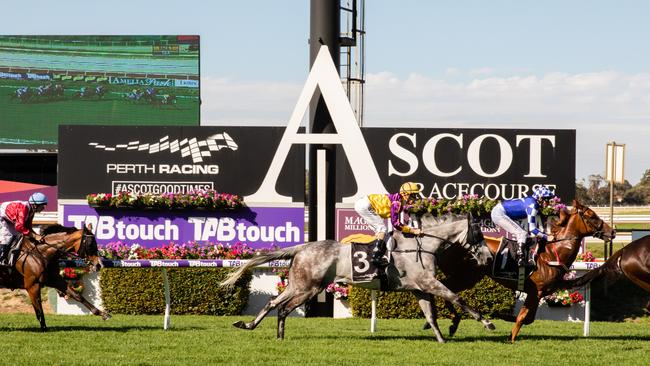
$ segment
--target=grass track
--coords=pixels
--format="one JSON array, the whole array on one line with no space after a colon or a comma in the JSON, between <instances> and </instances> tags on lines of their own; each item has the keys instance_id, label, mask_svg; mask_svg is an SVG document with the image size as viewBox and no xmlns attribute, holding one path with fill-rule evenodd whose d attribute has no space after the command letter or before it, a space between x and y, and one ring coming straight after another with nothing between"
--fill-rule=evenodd
<instances>
[{"instance_id":1,"label":"grass track","mask_svg":"<svg viewBox=\"0 0 650 366\"><path fill-rule=\"evenodd\" d=\"M137 316L117 315L106 323L93 316L77 316L49 315L47 319L50 331L44 334L39 332L35 318L32 314L2 314L0 320L4 349L3 364L53 365L186 365L209 364L244 365L527 365L602 365L606 364L647 365L650 352L650 318L642 318L638 322L612 323L592 322L591 338L582 337L582 323L539 321L524 327L520 340L513 345L506 341L512 324L496 320L497 331L489 332L475 321L464 321L455 337L445 344L436 343L431 332L421 330L422 320L380 320L377 334L368 333L368 319L288 318L285 341L275 340L276 318L268 318L254 332L232 328L230 324L241 317L173 316L173 330L162 331L162 316ZM441 324L444 334L450 322L443 320Z\"/></svg>"}]
</instances>

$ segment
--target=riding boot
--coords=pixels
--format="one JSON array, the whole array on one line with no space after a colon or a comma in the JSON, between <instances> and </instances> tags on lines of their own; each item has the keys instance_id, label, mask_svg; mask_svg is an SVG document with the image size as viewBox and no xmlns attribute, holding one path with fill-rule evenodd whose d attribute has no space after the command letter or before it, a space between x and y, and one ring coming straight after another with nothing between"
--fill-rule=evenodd
<instances>
[{"instance_id":1,"label":"riding boot","mask_svg":"<svg viewBox=\"0 0 650 366\"><path fill-rule=\"evenodd\" d=\"M379 267L388 265L388 262L384 255L386 251L386 242L382 239L376 239L374 243L375 247L373 251L371 262Z\"/></svg>"}]
</instances>

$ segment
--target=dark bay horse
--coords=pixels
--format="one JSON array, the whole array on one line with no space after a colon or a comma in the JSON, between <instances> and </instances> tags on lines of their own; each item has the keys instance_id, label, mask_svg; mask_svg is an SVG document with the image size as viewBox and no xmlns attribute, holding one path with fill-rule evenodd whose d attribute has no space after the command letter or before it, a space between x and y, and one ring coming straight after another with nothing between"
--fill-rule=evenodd
<instances>
[{"instance_id":1,"label":"dark bay horse","mask_svg":"<svg viewBox=\"0 0 650 366\"><path fill-rule=\"evenodd\" d=\"M595 269L589 271L583 276L566 282L566 286L570 288L583 286L595 279L605 276L609 279L614 280L623 275L632 282L645 290L650 292L650 236L645 236L630 243L616 252L601 266Z\"/></svg>"},{"instance_id":2,"label":"dark bay horse","mask_svg":"<svg viewBox=\"0 0 650 366\"><path fill-rule=\"evenodd\" d=\"M43 285L56 289L60 294L64 294L85 305L93 314L101 316L106 320L111 316L107 313L100 311L84 298L75 292L60 275L58 261L64 257L76 252L76 256L87 259L93 264L91 268L94 272L100 268L101 262L97 252L97 243L90 227L85 227L81 229L53 225L43 229L41 235L37 237L25 236L15 264L10 272L5 268L0 269L0 287L14 289L23 288L27 291L33 306L37 318L43 331L47 330L41 299L41 289Z\"/></svg>"},{"instance_id":3,"label":"dark bay horse","mask_svg":"<svg viewBox=\"0 0 650 366\"><path fill-rule=\"evenodd\" d=\"M472 221L465 216L455 215L445 215L440 218L425 214L421 219L423 234L420 238L405 236L399 232L393 234L395 248L392 252L392 261L387 270L388 284L381 290L394 291L412 291L417 298L421 307L439 342L444 342L436 320L435 308L430 305L430 296L438 296L460 307L488 329L494 329L492 323L485 319L435 278L435 262L434 255L441 246L461 246L472 252L476 261L484 265L490 254L483 243L483 236L478 225L472 225ZM240 321L232 324L239 328L253 330L273 308L278 308L278 318L277 339L283 339L285 319L289 313L319 293L332 282L345 283L371 289L379 289L379 281L358 283L352 280L351 245L329 240L324 240L303 244L256 256L229 276L221 286L232 286L244 272L260 264L274 260L291 259L287 288L276 297L270 300L253 321L247 323Z\"/></svg>"},{"instance_id":4,"label":"dark bay horse","mask_svg":"<svg viewBox=\"0 0 650 366\"><path fill-rule=\"evenodd\" d=\"M564 210L560 213L559 220L553 224L548 242L537 258L537 269L527 279L524 286L524 290L527 295L525 302L515 320L510 339L514 342L522 326L533 323L539 303L539 299L552 293L558 289L567 288L563 277L578 255L582 239L587 236L592 236L607 240L615 238L615 231L599 218L594 211L574 200L572 211ZM484 276L492 277L493 256L499 248L500 238L485 238L486 243L492 255L487 264L480 265L475 260L456 248L442 252L438 259L438 267L445 275L445 279L441 282L452 291L457 292L474 287ZM446 306L452 314L452 324L450 328L450 335L454 334L460 322L461 318L452 305L447 302ZM497 282L514 291L517 287L517 281L497 278L492 278Z\"/></svg>"}]
</instances>

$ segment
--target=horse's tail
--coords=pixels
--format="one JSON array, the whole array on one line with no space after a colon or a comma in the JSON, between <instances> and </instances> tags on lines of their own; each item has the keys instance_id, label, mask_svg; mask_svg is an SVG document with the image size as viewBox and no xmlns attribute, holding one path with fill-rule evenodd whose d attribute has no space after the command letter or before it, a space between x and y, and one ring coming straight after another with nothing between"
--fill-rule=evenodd
<instances>
[{"instance_id":1,"label":"horse's tail","mask_svg":"<svg viewBox=\"0 0 650 366\"><path fill-rule=\"evenodd\" d=\"M227 276L226 280L220 283L220 286L233 286L235 283L243 273L251 268L270 261L277 260L284 260L291 259L307 245L305 244L295 246L286 248L271 252L258 254L247 262L246 264L238 268L238 269Z\"/></svg>"},{"instance_id":2,"label":"horse's tail","mask_svg":"<svg viewBox=\"0 0 650 366\"><path fill-rule=\"evenodd\" d=\"M564 281L564 287L569 288L575 288L582 287L586 285L594 280L605 276L608 278L616 277L615 276L621 273L618 263L621 255L620 250L611 257L601 266L595 269L589 271L584 275L572 280Z\"/></svg>"}]
</instances>

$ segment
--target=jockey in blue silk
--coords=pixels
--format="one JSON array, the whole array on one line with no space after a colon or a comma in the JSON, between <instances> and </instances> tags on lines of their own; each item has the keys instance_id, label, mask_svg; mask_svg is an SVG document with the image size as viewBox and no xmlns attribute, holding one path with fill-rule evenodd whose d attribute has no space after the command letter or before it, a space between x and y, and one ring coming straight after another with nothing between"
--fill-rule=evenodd
<instances>
[{"instance_id":1,"label":"jockey in blue silk","mask_svg":"<svg viewBox=\"0 0 650 366\"><path fill-rule=\"evenodd\" d=\"M554 192L544 186L540 186L535 188L532 195L524 198L505 200L496 205L491 212L492 221L497 225L514 236L519 246L517 254L519 267L524 265L524 247L528 252L530 249L527 245L528 232L533 236L539 238L544 241L548 239L546 234L537 227L537 217L539 214L541 204L546 200L549 200L555 196ZM527 232L522 228L513 220L518 220L527 218L528 228ZM534 252L528 256L528 265L535 266Z\"/></svg>"},{"instance_id":2,"label":"jockey in blue silk","mask_svg":"<svg viewBox=\"0 0 650 366\"><path fill-rule=\"evenodd\" d=\"M372 262L377 265L384 266L388 264L384 257L387 245L385 240L385 236L388 230L385 224L385 219L390 217L392 227L397 230L415 235L421 235L421 230L417 228L411 228L403 222L401 217L406 203L411 202L417 198L419 194L419 190L417 184L411 182L407 182L402 185L399 193L389 194L371 194L360 199L355 204L355 210L366 222L373 230L375 234L375 247L373 251Z\"/></svg>"}]
</instances>

